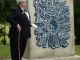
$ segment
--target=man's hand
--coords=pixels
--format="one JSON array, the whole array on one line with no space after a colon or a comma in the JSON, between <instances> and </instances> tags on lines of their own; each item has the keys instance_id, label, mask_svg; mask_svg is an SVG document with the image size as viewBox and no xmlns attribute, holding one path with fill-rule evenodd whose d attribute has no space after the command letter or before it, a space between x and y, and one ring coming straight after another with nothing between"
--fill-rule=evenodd
<instances>
[{"instance_id":1,"label":"man's hand","mask_svg":"<svg viewBox=\"0 0 80 60\"><path fill-rule=\"evenodd\" d=\"M20 31L21 31L21 26L19 25L17 25L17 30Z\"/></svg>"},{"instance_id":2,"label":"man's hand","mask_svg":"<svg viewBox=\"0 0 80 60\"><path fill-rule=\"evenodd\" d=\"M30 23L31 25L32 28L32 23Z\"/></svg>"}]
</instances>

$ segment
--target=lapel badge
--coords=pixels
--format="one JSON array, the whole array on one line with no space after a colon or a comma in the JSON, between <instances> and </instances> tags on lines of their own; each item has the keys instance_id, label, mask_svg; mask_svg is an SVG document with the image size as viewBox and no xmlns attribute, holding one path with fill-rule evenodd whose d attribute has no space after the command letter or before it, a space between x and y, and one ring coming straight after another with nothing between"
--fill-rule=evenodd
<instances>
[{"instance_id":1,"label":"lapel badge","mask_svg":"<svg viewBox=\"0 0 80 60\"><path fill-rule=\"evenodd\" d=\"M21 13L24 14L24 12Z\"/></svg>"}]
</instances>

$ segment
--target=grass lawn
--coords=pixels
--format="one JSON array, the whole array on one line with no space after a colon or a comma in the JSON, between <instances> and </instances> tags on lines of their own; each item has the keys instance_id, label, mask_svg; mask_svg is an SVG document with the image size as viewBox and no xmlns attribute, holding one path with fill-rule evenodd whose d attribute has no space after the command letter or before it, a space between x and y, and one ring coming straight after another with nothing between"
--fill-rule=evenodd
<instances>
[{"instance_id":1,"label":"grass lawn","mask_svg":"<svg viewBox=\"0 0 80 60\"><path fill-rule=\"evenodd\" d=\"M0 58L11 58L10 47L10 45L0 45Z\"/></svg>"},{"instance_id":2,"label":"grass lawn","mask_svg":"<svg viewBox=\"0 0 80 60\"><path fill-rule=\"evenodd\" d=\"M75 53L76 55L80 55L80 45L75 45Z\"/></svg>"}]
</instances>

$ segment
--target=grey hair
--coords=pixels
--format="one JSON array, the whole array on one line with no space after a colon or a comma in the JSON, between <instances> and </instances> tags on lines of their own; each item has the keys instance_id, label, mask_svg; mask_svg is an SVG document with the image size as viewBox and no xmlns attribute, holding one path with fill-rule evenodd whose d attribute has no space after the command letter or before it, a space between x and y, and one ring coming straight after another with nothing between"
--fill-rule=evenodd
<instances>
[{"instance_id":1,"label":"grey hair","mask_svg":"<svg viewBox=\"0 0 80 60\"><path fill-rule=\"evenodd\" d=\"M23 0L16 0L17 2L18 5L19 3L25 1Z\"/></svg>"}]
</instances>

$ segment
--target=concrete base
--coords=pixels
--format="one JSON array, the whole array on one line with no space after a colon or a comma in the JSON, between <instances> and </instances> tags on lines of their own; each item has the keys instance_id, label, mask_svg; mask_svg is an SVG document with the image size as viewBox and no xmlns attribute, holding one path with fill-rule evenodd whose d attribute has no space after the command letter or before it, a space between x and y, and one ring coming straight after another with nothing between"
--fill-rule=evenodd
<instances>
[{"instance_id":1,"label":"concrete base","mask_svg":"<svg viewBox=\"0 0 80 60\"><path fill-rule=\"evenodd\" d=\"M24 59L24 58L21 60L80 60L80 56L76 55L75 56L63 57L51 58L38 59ZM3 60L12 60L10 59L0 59Z\"/></svg>"},{"instance_id":2,"label":"concrete base","mask_svg":"<svg viewBox=\"0 0 80 60\"><path fill-rule=\"evenodd\" d=\"M75 56L63 57L52 58L48 58L40 59L22 59L25 60L80 60L80 56L75 55Z\"/></svg>"}]
</instances>

